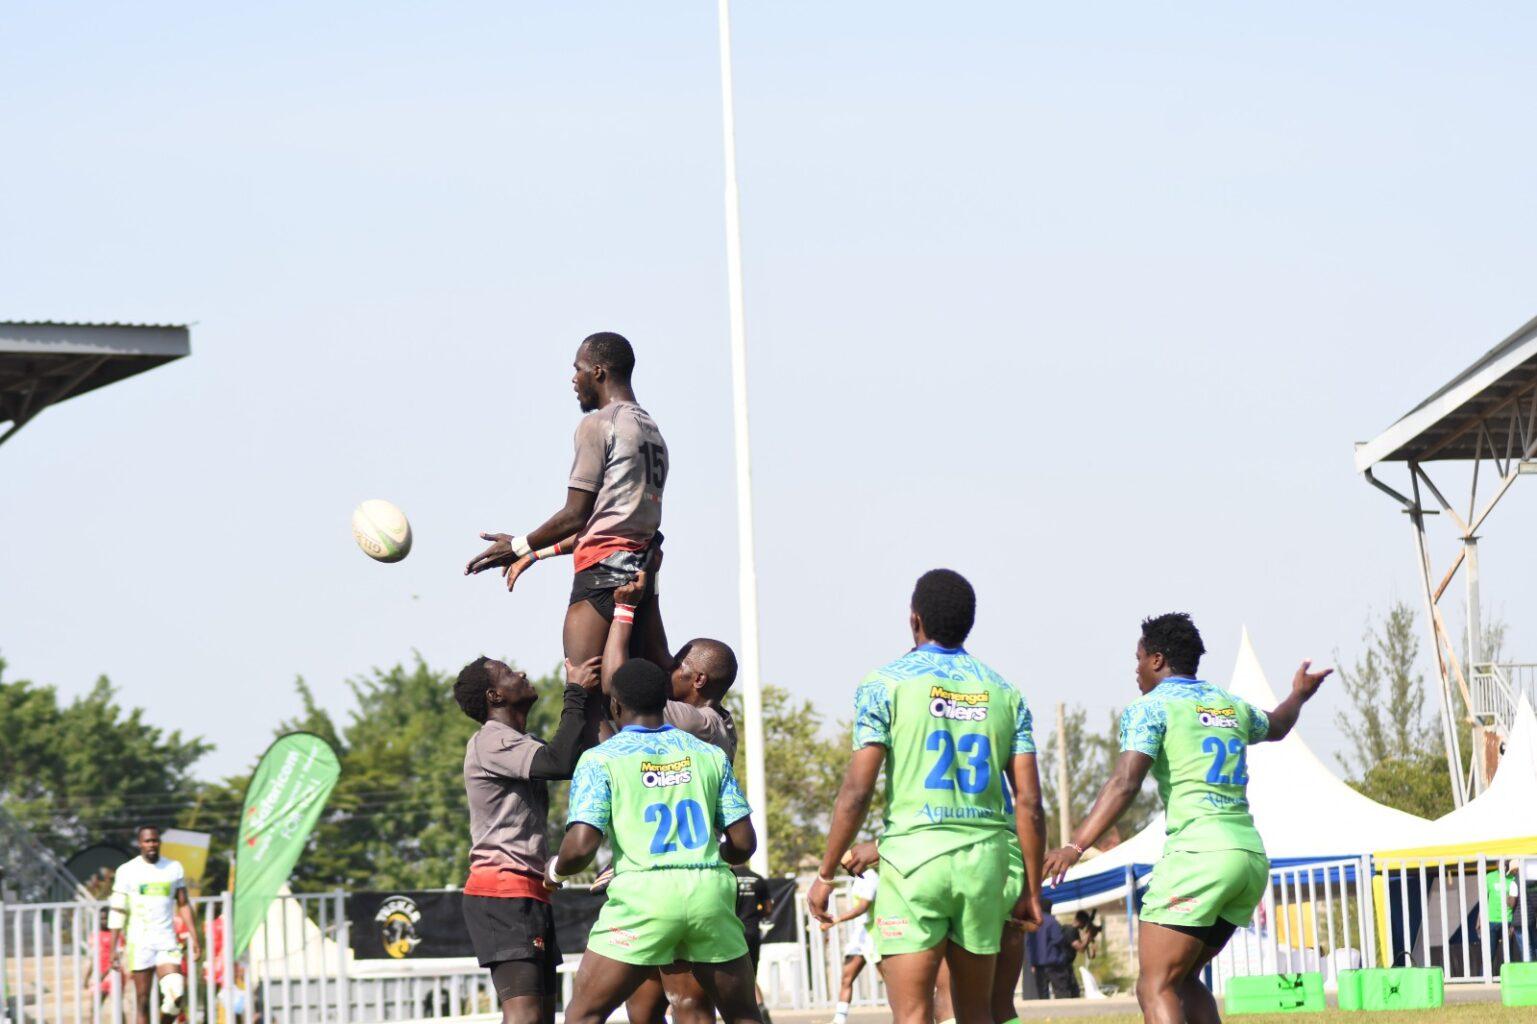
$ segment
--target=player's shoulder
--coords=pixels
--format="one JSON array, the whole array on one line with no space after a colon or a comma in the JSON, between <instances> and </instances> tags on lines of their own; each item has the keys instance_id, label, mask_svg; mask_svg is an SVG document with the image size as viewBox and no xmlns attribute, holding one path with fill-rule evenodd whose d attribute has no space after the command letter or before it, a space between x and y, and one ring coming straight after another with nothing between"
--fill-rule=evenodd
<instances>
[{"instance_id":1,"label":"player's shoulder","mask_svg":"<svg viewBox=\"0 0 1537 1024\"><path fill-rule=\"evenodd\" d=\"M664 738L664 744L689 755L723 763L727 760L724 751L716 745L677 727L671 727L658 735Z\"/></svg>"},{"instance_id":2,"label":"player's shoulder","mask_svg":"<svg viewBox=\"0 0 1537 1024\"><path fill-rule=\"evenodd\" d=\"M1000 673L985 662L970 653L964 653L956 658L957 669L970 675L983 684L1019 695L1023 699L1023 693Z\"/></svg>"}]
</instances>

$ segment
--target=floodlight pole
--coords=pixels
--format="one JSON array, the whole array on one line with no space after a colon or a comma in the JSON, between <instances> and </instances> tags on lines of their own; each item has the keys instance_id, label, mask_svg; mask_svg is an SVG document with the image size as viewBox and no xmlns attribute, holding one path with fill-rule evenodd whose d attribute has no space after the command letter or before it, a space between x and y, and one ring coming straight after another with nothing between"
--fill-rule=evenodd
<instances>
[{"instance_id":1,"label":"floodlight pole","mask_svg":"<svg viewBox=\"0 0 1537 1024\"><path fill-rule=\"evenodd\" d=\"M729 0L718 0L719 43L721 71L725 184L725 220L729 298L738 524L740 644L739 675L745 721L747 764L747 787L758 844L750 863L753 870L767 876L769 833L766 826L767 794L759 648L757 593L751 479L746 360L746 338L738 181L736 159Z\"/></svg>"}]
</instances>

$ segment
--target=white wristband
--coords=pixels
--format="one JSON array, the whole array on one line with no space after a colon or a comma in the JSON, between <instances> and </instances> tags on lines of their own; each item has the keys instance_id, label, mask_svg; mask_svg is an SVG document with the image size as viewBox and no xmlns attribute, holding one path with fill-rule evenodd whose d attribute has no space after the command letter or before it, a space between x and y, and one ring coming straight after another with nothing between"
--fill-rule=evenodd
<instances>
[{"instance_id":1,"label":"white wristband","mask_svg":"<svg viewBox=\"0 0 1537 1024\"><path fill-rule=\"evenodd\" d=\"M521 558L530 554L532 550L531 546L524 535L517 535L510 538L510 545L514 554Z\"/></svg>"},{"instance_id":2,"label":"white wristband","mask_svg":"<svg viewBox=\"0 0 1537 1024\"><path fill-rule=\"evenodd\" d=\"M561 879L557 876L557 868L559 863L558 855L551 857L548 863L546 873L547 880L553 885L561 885Z\"/></svg>"}]
</instances>

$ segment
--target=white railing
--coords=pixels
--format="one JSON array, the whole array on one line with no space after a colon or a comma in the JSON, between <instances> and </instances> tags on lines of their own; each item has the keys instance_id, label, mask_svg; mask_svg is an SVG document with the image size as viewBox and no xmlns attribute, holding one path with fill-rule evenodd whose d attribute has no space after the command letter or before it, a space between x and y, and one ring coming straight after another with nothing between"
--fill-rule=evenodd
<instances>
[{"instance_id":1,"label":"white railing","mask_svg":"<svg viewBox=\"0 0 1537 1024\"><path fill-rule=\"evenodd\" d=\"M1323 973L1326 985L1333 987L1339 970L1375 965L1370 881L1369 857L1359 857L1272 868L1269 885L1250 925L1238 929L1221 954L1213 961L1209 979L1214 992L1221 993L1230 977L1315 971Z\"/></svg>"},{"instance_id":2,"label":"white railing","mask_svg":"<svg viewBox=\"0 0 1537 1024\"><path fill-rule=\"evenodd\" d=\"M1497 980L1502 963L1532 961L1537 949L1527 882L1534 877L1537 859L1491 857L1480 854L1473 857L1385 861L1379 868L1385 889L1386 955L1397 966L1441 967L1448 982L1491 982ZM1506 902L1513 890L1514 907ZM1514 879L1508 872L1515 866Z\"/></svg>"}]
</instances>

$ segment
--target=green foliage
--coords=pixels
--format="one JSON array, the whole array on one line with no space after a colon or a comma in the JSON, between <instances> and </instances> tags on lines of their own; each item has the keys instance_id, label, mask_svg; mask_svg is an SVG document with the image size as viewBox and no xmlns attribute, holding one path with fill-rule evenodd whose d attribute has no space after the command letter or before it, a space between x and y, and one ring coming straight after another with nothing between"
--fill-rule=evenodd
<instances>
[{"instance_id":1,"label":"green foliage","mask_svg":"<svg viewBox=\"0 0 1537 1024\"><path fill-rule=\"evenodd\" d=\"M55 688L24 680L4 681L4 662L0 660L0 719L7 727L0 731L0 800L13 815L61 858L88 844L102 841L131 846L134 828L141 823L168 825L194 801L199 786L191 776L191 767L213 747L199 738L186 738L147 723L144 709L124 710L106 676L99 678L88 692L61 706Z\"/></svg>"},{"instance_id":2,"label":"green foliage","mask_svg":"<svg viewBox=\"0 0 1537 1024\"><path fill-rule=\"evenodd\" d=\"M1379 803L1428 819L1435 819L1452 811L1454 806L1445 757L1443 753L1426 751L1406 758L1390 758L1372 766L1361 777L1349 780L1352 787Z\"/></svg>"},{"instance_id":3,"label":"green foliage","mask_svg":"<svg viewBox=\"0 0 1537 1024\"><path fill-rule=\"evenodd\" d=\"M317 705L303 679L296 684L303 702L302 715L279 726L277 734L302 729L326 737L337 750L342 766L341 780L296 869L293 884L296 890L351 888L431 888L463 884L468 868L468 819L462 772L466 741L478 727L459 707L453 697L454 674L434 671L418 656L412 664L380 669L349 683L356 704L344 727L338 728L328 713ZM530 717L530 733L549 736L558 717L563 681L552 675L534 681L541 698ZM559 809L552 807L552 820L564 820L564 785L560 785Z\"/></svg>"},{"instance_id":4,"label":"green foliage","mask_svg":"<svg viewBox=\"0 0 1537 1024\"><path fill-rule=\"evenodd\" d=\"M769 837L769 866L772 874L788 874L820 859L824 851L831 810L850 756L850 728L843 725L834 736L824 735L824 719L809 701L795 699L782 687L764 685L762 694L764 734L766 738L765 769L768 792L766 814ZM735 765L744 788L747 759L746 720L739 694L730 693L726 702L738 725L739 744ZM867 836L878 831L881 814L879 792L866 821Z\"/></svg>"},{"instance_id":5,"label":"green foliage","mask_svg":"<svg viewBox=\"0 0 1537 1024\"><path fill-rule=\"evenodd\" d=\"M1092 733L1088 726L1088 710L1081 706L1066 707L1064 732L1068 771L1067 800L1073 828L1085 818L1120 754L1119 737L1120 710L1114 708L1109 714L1107 729ZM1043 798L1047 819L1047 840L1049 848L1062 845L1059 810L1062 798L1058 783L1058 737L1054 719L1049 721L1036 714L1035 735ZM1149 782L1114 825L1122 840L1128 839L1147 825L1159 810L1156 792Z\"/></svg>"},{"instance_id":6,"label":"green foliage","mask_svg":"<svg viewBox=\"0 0 1537 1024\"><path fill-rule=\"evenodd\" d=\"M1351 708L1337 715L1337 723L1350 742L1345 751L1337 755L1342 766L1360 779L1385 762L1414 760L1434 748L1436 731L1426 718L1424 681L1416 666L1420 647L1413 609L1403 602L1395 602L1375 631L1369 627L1362 640L1366 650L1351 669L1346 669L1339 658L1339 684Z\"/></svg>"}]
</instances>

